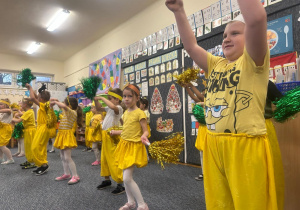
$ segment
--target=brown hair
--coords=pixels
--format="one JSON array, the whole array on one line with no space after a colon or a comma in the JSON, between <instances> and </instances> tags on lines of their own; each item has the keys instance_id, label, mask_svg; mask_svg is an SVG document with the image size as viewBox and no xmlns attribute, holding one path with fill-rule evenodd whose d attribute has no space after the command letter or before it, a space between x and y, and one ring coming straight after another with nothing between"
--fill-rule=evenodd
<instances>
[{"instance_id":1,"label":"brown hair","mask_svg":"<svg viewBox=\"0 0 300 210\"><path fill-rule=\"evenodd\" d=\"M78 102L76 98L70 97L71 98L66 98L64 101L67 106L71 106L69 107L73 110L76 110L77 114L77 124L79 127L83 127L83 114L82 110L80 106L78 106Z\"/></svg>"},{"instance_id":2,"label":"brown hair","mask_svg":"<svg viewBox=\"0 0 300 210\"><path fill-rule=\"evenodd\" d=\"M110 90L109 91L114 93L122 97L123 97L123 91L119 88L115 88ZM122 100L119 99L119 104L121 104ZM114 96L108 95L111 97L116 98Z\"/></svg>"},{"instance_id":3,"label":"brown hair","mask_svg":"<svg viewBox=\"0 0 300 210\"><path fill-rule=\"evenodd\" d=\"M50 94L51 93L45 90L43 91L42 91L38 94L40 94L40 98L44 100L45 102L49 101L51 96Z\"/></svg>"},{"instance_id":4,"label":"brown hair","mask_svg":"<svg viewBox=\"0 0 300 210\"><path fill-rule=\"evenodd\" d=\"M23 98L22 102L24 103L29 107L30 107L34 104L33 103L29 98Z\"/></svg>"},{"instance_id":5,"label":"brown hair","mask_svg":"<svg viewBox=\"0 0 300 210\"><path fill-rule=\"evenodd\" d=\"M129 86L127 86L123 89L126 90L130 90L132 94L134 94L138 99L139 101L139 97L138 93L136 93L132 88L131 90L130 86L131 85L133 85L140 93L140 90L138 86L134 84L131 84Z\"/></svg>"},{"instance_id":6,"label":"brown hair","mask_svg":"<svg viewBox=\"0 0 300 210\"><path fill-rule=\"evenodd\" d=\"M144 104L145 105L145 109L148 109L148 105L149 103L147 99L148 98L140 98L140 103Z\"/></svg>"},{"instance_id":7,"label":"brown hair","mask_svg":"<svg viewBox=\"0 0 300 210\"><path fill-rule=\"evenodd\" d=\"M3 99L0 100L2 100L9 103L10 104L11 103L9 99L7 98ZM6 108L8 108L10 107L6 104L5 103Z\"/></svg>"}]
</instances>

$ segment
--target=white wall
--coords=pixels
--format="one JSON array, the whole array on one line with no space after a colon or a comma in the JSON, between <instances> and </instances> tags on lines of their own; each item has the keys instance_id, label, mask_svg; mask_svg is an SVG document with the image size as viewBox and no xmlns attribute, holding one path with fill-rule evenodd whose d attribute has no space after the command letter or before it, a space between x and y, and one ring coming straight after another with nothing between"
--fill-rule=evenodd
<instances>
[{"instance_id":1,"label":"white wall","mask_svg":"<svg viewBox=\"0 0 300 210\"><path fill-rule=\"evenodd\" d=\"M165 1L160 0L139 13L120 26L109 32L104 36L74 55L64 62L64 80L68 86L78 85L80 78L88 76L88 65L93 62L100 59L110 53L119 49L127 46L157 31L166 27L171 24L175 23L175 19L173 13L168 10L164 3ZM187 15L191 15L197 11L217 2L217 0L186 0L184 3Z\"/></svg>"},{"instance_id":2,"label":"white wall","mask_svg":"<svg viewBox=\"0 0 300 210\"><path fill-rule=\"evenodd\" d=\"M0 54L0 69L3 70L13 70L20 71L25 68L30 68L34 73L53 74L54 76L54 82L64 82L63 73L63 62L58 61L50 60L35 58L27 56L20 56L4 54Z\"/></svg>"}]
</instances>

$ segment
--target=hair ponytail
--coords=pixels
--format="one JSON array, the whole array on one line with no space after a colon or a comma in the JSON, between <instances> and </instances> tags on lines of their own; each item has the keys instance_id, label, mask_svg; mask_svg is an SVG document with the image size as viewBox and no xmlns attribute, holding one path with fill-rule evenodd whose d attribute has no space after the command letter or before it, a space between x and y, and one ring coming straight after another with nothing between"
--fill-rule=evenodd
<instances>
[{"instance_id":1,"label":"hair ponytail","mask_svg":"<svg viewBox=\"0 0 300 210\"><path fill-rule=\"evenodd\" d=\"M83 127L83 114L82 110L80 106L78 106L76 110L77 112L77 123L78 127Z\"/></svg>"}]
</instances>

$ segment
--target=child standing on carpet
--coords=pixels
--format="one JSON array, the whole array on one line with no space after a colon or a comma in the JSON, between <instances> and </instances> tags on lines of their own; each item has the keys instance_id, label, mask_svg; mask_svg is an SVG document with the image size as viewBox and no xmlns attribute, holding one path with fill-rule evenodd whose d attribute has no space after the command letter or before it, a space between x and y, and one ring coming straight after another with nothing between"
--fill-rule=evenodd
<instances>
[{"instance_id":1,"label":"child standing on carpet","mask_svg":"<svg viewBox=\"0 0 300 210\"><path fill-rule=\"evenodd\" d=\"M107 130L113 127L119 127L121 117L123 113L123 109L120 105L122 101L122 94L123 96L122 90L118 88L113 89L108 91L108 99L101 97L95 97L94 99L97 110L102 112L105 111L106 113L103 123L102 128L102 136L101 159L101 176L106 179L96 188L100 190L105 188L111 185L111 181L109 177L111 176L113 180L117 183L116 189L112 191L112 194L120 194L126 192L122 185L123 181L123 177L122 170L118 168L118 167L115 163L115 155L114 153L116 149L118 142L118 137L114 138L109 135ZM103 108L101 104L98 100L102 100L108 107Z\"/></svg>"},{"instance_id":2,"label":"child standing on carpet","mask_svg":"<svg viewBox=\"0 0 300 210\"><path fill-rule=\"evenodd\" d=\"M31 151L32 142L34 138L36 131L35 119L34 112L31 108L33 104L33 102L27 98L22 99L22 108L25 112L22 114L20 118L13 118L12 122L18 123L23 122L23 127L24 127L23 131L24 141L24 148L25 150L26 162L19 165L22 166L22 169L29 169L36 168L33 158L32 149Z\"/></svg>"},{"instance_id":3,"label":"child standing on carpet","mask_svg":"<svg viewBox=\"0 0 300 210\"><path fill-rule=\"evenodd\" d=\"M14 154L11 156L16 157L21 157L25 156L24 141L24 140L23 136L17 136L20 138L16 138L16 135L15 137L14 133L18 133L18 129L22 127L21 124L17 125L16 123L13 131L12 138L14 138L18 143L18 151ZM22 107L22 103L19 103L18 105L15 103L14 102L11 106L11 108L13 112L13 118L19 118L19 116L21 116L23 112L21 111L23 111L21 107Z\"/></svg>"},{"instance_id":4,"label":"child standing on carpet","mask_svg":"<svg viewBox=\"0 0 300 210\"><path fill-rule=\"evenodd\" d=\"M30 93L30 100L38 106L39 106L37 117L37 128L36 133L33 140L32 141L32 146L31 146L33 157L34 163L39 167L32 172L36 174L34 175L41 175L47 172L49 168L47 158L47 146L49 139L49 130L47 126L48 117L47 115L51 110L49 103L50 96L50 92L46 91L46 86L43 84L41 88L38 90L39 94L37 96L30 84L27 83L26 86Z\"/></svg>"},{"instance_id":5,"label":"child standing on carpet","mask_svg":"<svg viewBox=\"0 0 300 210\"><path fill-rule=\"evenodd\" d=\"M82 151L88 151L92 149L92 142L90 140L88 135L89 131L90 123L92 118L94 114L91 110L90 110L85 113L85 125L86 123L85 132L85 142L86 148ZM92 104L90 103L87 108L91 108Z\"/></svg>"},{"instance_id":6,"label":"child standing on carpet","mask_svg":"<svg viewBox=\"0 0 300 210\"><path fill-rule=\"evenodd\" d=\"M228 23L223 34L222 48L226 58L214 56L199 46L188 22L183 6L183 0L166 0L166 6L174 13L181 38L184 46L188 53L198 66L204 70L208 79L205 102L206 112L207 136L204 143L203 165L206 176L204 180L204 185L207 209L241 209L246 210L255 209L278 210L274 177L274 167L265 125L264 112L268 81L270 54L267 43L267 17L266 12L259 0L237 0L242 14L233 21Z\"/></svg>"},{"instance_id":7,"label":"child standing on carpet","mask_svg":"<svg viewBox=\"0 0 300 210\"><path fill-rule=\"evenodd\" d=\"M123 93L123 101L127 109L123 115L123 130L112 130L111 135L121 135L121 139L117 146L115 153L115 157L116 163L119 168L123 170L123 178L128 202L119 209L121 210L134 209L136 205L135 199L138 205L138 210L147 210L149 209L143 198L139 188L135 181L133 179L133 174L135 166L139 168L144 167L148 164L146 148L145 147L149 141L146 137L149 135L147 127L147 122L145 113L136 106L137 102L140 96L140 92L139 87L135 85L130 84L124 88Z\"/></svg>"},{"instance_id":8,"label":"child standing on carpet","mask_svg":"<svg viewBox=\"0 0 300 210\"><path fill-rule=\"evenodd\" d=\"M101 124L103 119L102 115L100 111L96 110L95 103L93 103L91 107L91 110L94 115L93 116L90 121L90 125L87 138L92 142L92 149L94 152L96 159L92 164L92 166L95 166L100 165L100 152L98 148L98 144L101 142Z\"/></svg>"},{"instance_id":9,"label":"child standing on carpet","mask_svg":"<svg viewBox=\"0 0 300 210\"><path fill-rule=\"evenodd\" d=\"M8 99L1 99L0 102L0 160L1 164L5 165L8 164L13 164L14 162L11 152L6 146L9 142L11 138L13 129L12 128L11 122L13 117L12 115L12 111L10 108L10 100ZM7 160L4 159L3 154L6 156Z\"/></svg>"},{"instance_id":10,"label":"child standing on carpet","mask_svg":"<svg viewBox=\"0 0 300 210\"><path fill-rule=\"evenodd\" d=\"M71 154L72 149L77 147L77 142L72 129L75 123L81 127L82 127L82 109L78 106L78 102L76 98L71 98L67 97L64 101L64 103L59 102L57 99L51 99L51 106L57 105L63 112L63 116L60 121L59 128L54 144L54 148L60 149L60 155L62 162L64 173L62 176L55 178L56 181L60 181L64 180L71 179L68 183L69 185L79 183L80 179L77 173L76 166L72 159ZM71 177L72 173L72 179ZM70 173L71 170L71 174Z\"/></svg>"}]
</instances>

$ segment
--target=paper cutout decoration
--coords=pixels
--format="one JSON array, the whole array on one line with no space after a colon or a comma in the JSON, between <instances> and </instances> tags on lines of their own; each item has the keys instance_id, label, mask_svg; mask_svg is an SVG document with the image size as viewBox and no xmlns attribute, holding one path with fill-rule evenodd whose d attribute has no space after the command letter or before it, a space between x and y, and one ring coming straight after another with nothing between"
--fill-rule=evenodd
<instances>
[{"instance_id":1,"label":"paper cutout decoration","mask_svg":"<svg viewBox=\"0 0 300 210\"><path fill-rule=\"evenodd\" d=\"M174 60L173 61L173 69L178 69L178 60L176 59Z\"/></svg>"},{"instance_id":2,"label":"paper cutout decoration","mask_svg":"<svg viewBox=\"0 0 300 210\"><path fill-rule=\"evenodd\" d=\"M155 78L155 86L159 85L160 83L160 78L161 77L157 76Z\"/></svg>"},{"instance_id":3,"label":"paper cutout decoration","mask_svg":"<svg viewBox=\"0 0 300 210\"><path fill-rule=\"evenodd\" d=\"M149 69L149 77L154 75L154 69L155 68L151 67Z\"/></svg>"},{"instance_id":4,"label":"paper cutout decoration","mask_svg":"<svg viewBox=\"0 0 300 210\"><path fill-rule=\"evenodd\" d=\"M163 111L164 106L163 103L161 95L159 90L157 89L159 88L155 88L152 96L151 101L150 110L152 114L161 114Z\"/></svg>"},{"instance_id":5,"label":"paper cutout decoration","mask_svg":"<svg viewBox=\"0 0 300 210\"><path fill-rule=\"evenodd\" d=\"M149 81L149 86L154 86L154 78L150 78Z\"/></svg>"},{"instance_id":6,"label":"paper cutout decoration","mask_svg":"<svg viewBox=\"0 0 300 210\"><path fill-rule=\"evenodd\" d=\"M173 128L174 122L173 124L173 119L167 119L163 121L162 118L163 117L159 117L156 122L156 130L159 132L163 132L167 133L169 132L173 132Z\"/></svg>"},{"instance_id":7,"label":"paper cutout decoration","mask_svg":"<svg viewBox=\"0 0 300 210\"><path fill-rule=\"evenodd\" d=\"M165 64L164 63L160 65L160 73L164 73L165 71Z\"/></svg>"},{"instance_id":8,"label":"paper cutout decoration","mask_svg":"<svg viewBox=\"0 0 300 210\"><path fill-rule=\"evenodd\" d=\"M161 84L165 83L165 76L166 75L162 74L160 79L161 81L160 82Z\"/></svg>"},{"instance_id":9,"label":"paper cutout decoration","mask_svg":"<svg viewBox=\"0 0 300 210\"><path fill-rule=\"evenodd\" d=\"M166 109L168 113L178 113L181 109L181 104L179 94L176 87L175 88L175 84L172 84L169 90L168 97L167 95L167 100Z\"/></svg>"},{"instance_id":10,"label":"paper cutout decoration","mask_svg":"<svg viewBox=\"0 0 300 210\"><path fill-rule=\"evenodd\" d=\"M160 73L160 69L158 65L156 66L155 67L155 75L158 75Z\"/></svg>"},{"instance_id":11,"label":"paper cutout decoration","mask_svg":"<svg viewBox=\"0 0 300 210\"><path fill-rule=\"evenodd\" d=\"M173 78L172 73L168 73L167 76L167 82L171 82L172 80L172 76Z\"/></svg>"},{"instance_id":12,"label":"paper cutout decoration","mask_svg":"<svg viewBox=\"0 0 300 210\"><path fill-rule=\"evenodd\" d=\"M175 75L178 76L179 75L178 71L174 71L173 73L173 80L178 80L176 79L178 78L174 77Z\"/></svg>"},{"instance_id":13,"label":"paper cutout decoration","mask_svg":"<svg viewBox=\"0 0 300 210\"><path fill-rule=\"evenodd\" d=\"M142 71L141 69L141 77L146 77L147 75L147 69L143 69Z\"/></svg>"},{"instance_id":14,"label":"paper cutout decoration","mask_svg":"<svg viewBox=\"0 0 300 210\"><path fill-rule=\"evenodd\" d=\"M172 65L170 61L168 62L167 63L167 71L168 71L172 70Z\"/></svg>"}]
</instances>

